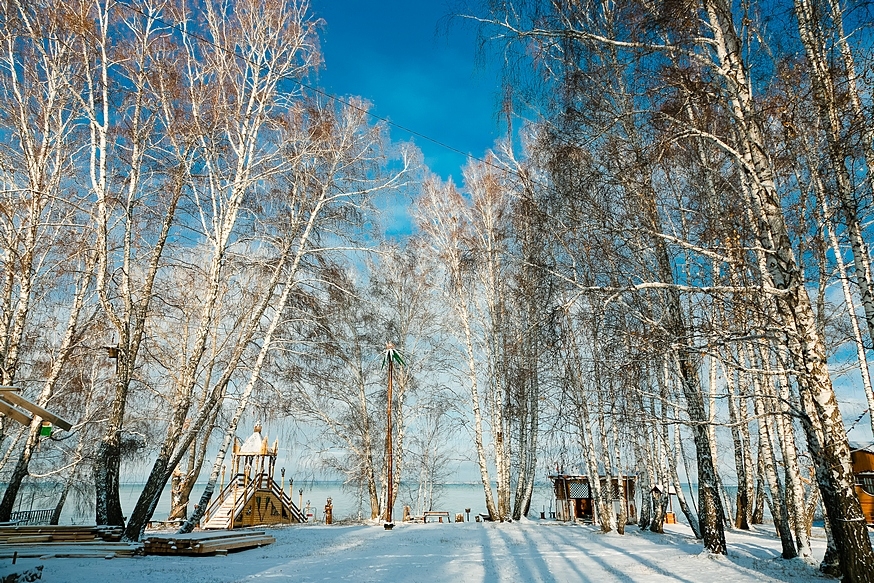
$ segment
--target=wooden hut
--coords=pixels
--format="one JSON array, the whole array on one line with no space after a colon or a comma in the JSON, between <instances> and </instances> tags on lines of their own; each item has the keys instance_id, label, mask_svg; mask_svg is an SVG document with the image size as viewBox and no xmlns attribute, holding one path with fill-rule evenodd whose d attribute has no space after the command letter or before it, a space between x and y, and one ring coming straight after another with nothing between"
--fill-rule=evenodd
<instances>
[{"instance_id":1,"label":"wooden hut","mask_svg":"<svg viewBox=\"0 0 874 583\"><path fill-rule=\"evenodd\" d=\"M556 502L556 519L564 521L582 520L588 522L594 522L595 512L593 496L588 476L560 473L548 476L553 483ZM636 522L636 509L634 504L635 490L635 476L623 476L622 481L622 486L625 491L627 522ZM621 509L620 502L619 480L616 476L611 478L611 487L607 488L607 477L603 475L599 477L602 492L607 493L617 515Z\"/></svg>"},{"instance_id":2,"label":"wooden hut","mask_svg":"<svg viewBox=\"0 0 874 583\"><path fill-rule=\"evenodd\" d=\"M228 483L206 511L202 527L206 529L228 529L259 525L300 523L306 521L299 509L293 503L290 491L287 495L284 491L284 484L277 484L274 478L275 466L278 450L278 439L271 449L268 445L268 439L261 436L261 424L255 424L254 433L241 443L239 439L235 438L232 456L232 476Z\"/></svg>"},{"instance_id":3,"label":"wooden hut","mask_svg":"<svg viewBox=\"0 0 874 583\"><path fill-rule=\"evenodd\" d=\"M874 525L874 443L865 445L859 444L851 444L851 455L852 467L855 479L855 490L860 502L861 508L867 524Z\"/></svg>"}]
</instances>

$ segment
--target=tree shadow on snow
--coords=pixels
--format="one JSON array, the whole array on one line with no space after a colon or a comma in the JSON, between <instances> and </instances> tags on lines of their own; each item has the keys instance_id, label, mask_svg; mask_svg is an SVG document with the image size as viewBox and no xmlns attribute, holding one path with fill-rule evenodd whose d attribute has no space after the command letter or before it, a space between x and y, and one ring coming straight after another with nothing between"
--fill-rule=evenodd
<instances>
[{"instance_id":1,"label":"tree shadow on snow","mask_svg":"<svg viewBox=\"0 0 874 583\"><path fill-rule=\"evenodd\" d=\"M596 563L616 580L630 582L639 581L649 573L656 574L678 581L686 583L696 583L662 567L658 564L622 545L624 537L620 535L603 535L597 527L573 525L568 528L570 532L565 535L557 533L552 534L554 540L559 540L566 545L574 548L588 559ZM599 549L612 551L624 561L633 560L641 570L638 576L633 577L625 573L627 566L615 563L598 553Z\"/></svg>"},{"instance_id":2,"label":"tree shadow on snow","mask_svg":"<svg viewBox=\"0 0 874 583\"><path fill-rule=\"evenodd\" d=\"M779 551L771 544L758 544L748 541L727 541L727 555L709 555L723 567L731 569L748 578L753 579L762 574L777 580L791 583L798 580L799 576L814 578L822 578L823 576L816 567L804 563L801 559L783 560ZM699 556L706 552L701 541L696 539L690 534L667 531L661 534L631 527L635 530L625 531L632 536L639 536L657 545L665 544L678 547L690 556ZM743 531L742 535L748 538L752 537L764 540L773 540L768 535L754 531Z\"/></svg>"}]
</instances>

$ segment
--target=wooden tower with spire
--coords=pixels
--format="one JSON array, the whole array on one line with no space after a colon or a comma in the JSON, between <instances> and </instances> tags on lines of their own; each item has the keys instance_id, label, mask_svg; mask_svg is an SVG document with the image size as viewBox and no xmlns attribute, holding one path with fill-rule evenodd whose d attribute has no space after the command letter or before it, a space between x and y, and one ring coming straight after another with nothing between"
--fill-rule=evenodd
<instances>
[{"instance_id":1,"label":"wooden tower with spire","mask_svg":"<svg viewBox=\"0 0 874 583\"><path fill-rule=\"evenodd\" d=\"M273 448L269 447L268 438L261 435L262 426L260 422L255 425L253 434L242 442L235 437L231 463L232 477L205 513L203 529L229 529L259 525L286 524L305 522L305 518L293 502L290 493L284 492L284 482L279 484L274 479L275 466L278 452L278 440L274 441Z\"/></svg>"}]
</instances>

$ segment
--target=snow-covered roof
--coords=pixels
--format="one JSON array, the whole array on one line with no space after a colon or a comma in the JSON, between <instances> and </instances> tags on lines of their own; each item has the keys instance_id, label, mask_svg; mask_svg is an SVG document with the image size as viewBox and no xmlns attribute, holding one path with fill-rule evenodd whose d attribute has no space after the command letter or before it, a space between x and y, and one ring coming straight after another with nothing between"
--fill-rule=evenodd
<instances>
[{"instance_id":1,"label":"snow-covered roof","mask_svg":"<svg viewBox=\"0 0 874 583\"><path fill-rule=\"evenodd\" d=\"M547 478L553 481L559 480L576 481L588 481L588 476L581 474L567 474L563 473L561 474L556 474L548 475ZM623 479L629 479L636 480L636 475L632 475L622 474ZM603 480L606 476L603 474L598 475ZM613 474L612 478L616 479L619 477Z\"/></svg>"},{"instance_id":2,"label":"snow-covered roof","mask_svg":"<svg viewBox=\"0 0 874 583\"><path fill-rule=\"evenodd\" d=\"M863 451L874 454L874 442L849 442L851 452L854 451Z\"/></svg>"},{"instance_id":3,"label":"snow-covered roof","mask_svg":"<svg viewBox=\"0 0 874 583\"><path fill-rule=\"evenodd\" d=\"M255 425L253 434L248 437L243 443L238 452L237 455L262 455L267 453L267 446L268 448L267 438L261 436L261 431L262 427L260 422Z\"/></svg>"}]
</instances>

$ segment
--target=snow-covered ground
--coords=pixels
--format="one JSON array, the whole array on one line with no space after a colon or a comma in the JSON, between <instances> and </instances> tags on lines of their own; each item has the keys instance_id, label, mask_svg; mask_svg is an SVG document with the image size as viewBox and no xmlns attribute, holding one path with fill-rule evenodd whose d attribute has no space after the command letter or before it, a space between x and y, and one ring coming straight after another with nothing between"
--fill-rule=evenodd
<instances>
[{"instance_id":1,"label":"snow-covered ground","mask_svg":"<svg viewBox=\"0 0 874 583\"><path fill-rule=\"evenodd\" d=\"M261 548L214 557L170 557L154 556L108 559L45 559L42 580L47 583L159 583L284 582L348 581L357 583L369 581L471 583L557 581L578 582L645 582L678 581L691 583L823 580L814 566L799 559L788 561L779 558L779 542L765 526L753 533L728 532L729 555L721 558L704 552L685 525L667 525L668 533L658 535L629 526L626 536L599 533L595 527L531 520L506 524L476 523L398 524L392 532L374 525L309 525L270 529L277 543ZM825 540L814 539L814 552L817 564L824 552Z\"/></svg>"}]
</instances>

